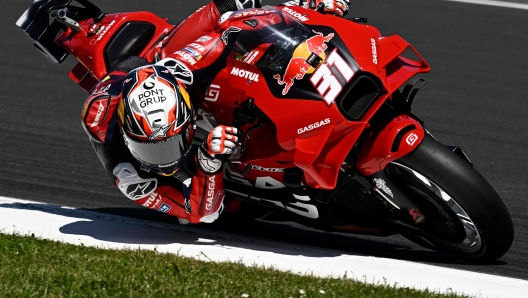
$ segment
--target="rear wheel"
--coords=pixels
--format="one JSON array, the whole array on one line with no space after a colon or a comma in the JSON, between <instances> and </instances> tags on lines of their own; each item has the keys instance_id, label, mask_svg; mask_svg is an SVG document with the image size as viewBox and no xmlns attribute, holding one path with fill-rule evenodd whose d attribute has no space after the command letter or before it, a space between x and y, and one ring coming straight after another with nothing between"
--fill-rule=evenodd
<instances>
[{"instance_id":1,"label":"rear wheel","mask_svg":"<svg viewBox=\"0 0 528 298\"><path fill-rule=\"evenodd\" d=\"M397 183L418 208L414 212L420 212L424 217L423 222L418 222L420 229L420 236L405 236L419 244L456 255L468 259L498 259L506 253L512 244L514 231L511 216L499 196L487 181L465 160L427 135L417 149L410 154L390 164L386 169L391 178Z\"/></svg>"}]
</instances>

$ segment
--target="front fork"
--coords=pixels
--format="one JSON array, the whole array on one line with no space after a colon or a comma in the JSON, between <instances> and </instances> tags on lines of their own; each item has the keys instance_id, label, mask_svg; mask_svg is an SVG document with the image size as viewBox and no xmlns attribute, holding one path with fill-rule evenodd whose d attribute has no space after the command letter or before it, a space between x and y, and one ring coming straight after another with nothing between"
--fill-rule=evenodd
<instances>
[{"instance_id":1,"label":"front fork","mask_svg":"<svg viewBox=\"0 0 528 298\"><path fill-rule=\"evenodd\" d=\"M356 165L360 173L372 182L372 191L379 199L383 201L392 214L387 220L397 226L408 235L419 235L419 226L427 221L426 217L409 197L397 178L411 175L417 183L424 183L431 186L427 178L413 172L414 176L397 162L399 158L413 154L428 133L418 121L407 115L399 115L384 125L376 128L367 138L363 144ZM450 146L450 150L472 165L471 161L460 147Z\"/></svg>"},{"instance_id":2,"label":"front fork","mask_svg":"<svg viewBox=\"0 0 528 298\"><path fill-rule=\"evenodd\" d=\"M390 210L392 215L387 218L388 221L398 226L401 230L405 230L406 234L419 234L419 224L424 223L426 220L425 216L421 213L416 204L412 202L402 188L398 185L398 181L385 169L368 177L373 181L373 193L381 200L385 203L386 207Z\"/></svg>"},{"instance_id":3,"label":"front fork","mask_svg":"<svg viewBox=\"0 0 528 298\"><path fill-rule=\"evenodd\" d=\"M388 220L403 229L409 234L419 233L418 225L426 220L414 203L408 197L395 180L388 172L386 168L391 163L402 157L412 153L420 144L424 138L426 132L421 123L415 119L408 115L403 114L395 117L386 123L375 128L364 141L360 150L356 163L356 167L363 177L367 177L371 181L373 193L383 201L392 214Z\"/></svg>"}]
</instances>

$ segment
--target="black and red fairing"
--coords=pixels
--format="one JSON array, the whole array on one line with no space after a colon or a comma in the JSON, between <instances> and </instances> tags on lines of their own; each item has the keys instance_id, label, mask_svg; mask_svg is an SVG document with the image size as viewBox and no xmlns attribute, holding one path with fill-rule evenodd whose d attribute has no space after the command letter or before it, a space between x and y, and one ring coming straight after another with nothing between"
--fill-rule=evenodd
<instances>
[{"instance_id":1,"label":"black and red fairing","mask_svg":"<svg viewBox=\"0 0 528 298\"><path fill-rule=\"evenodd\" d=\"M259 51L259 55L250 55L250 65L257 66L268 84L268 87L275 97L280 98L311 100L322 100L322 96L310 82L311 73L305 73L302 79L295 79L290 89L284 92L284 84L278 83L301 73L300 67L288 67L289 63L299 58L295 56L296 47L304 43L312 43L325 46L321 63L324 63L330 53L337 51L339 55L354 73L361 72L378 78L387 93L392 93L407 80L418 72L429 72L429 66L414 49L411 45L398 36L382 37L378 30L372 26L355 23L351 21L330 15L324 15L298 7L265 7L261 10L257 9L241 11L230 18L221 29L232 27L241 29L234 49L238 60L245 62L248 59L243 50L252 54ZM344 76L334 67L332 73L344 88L351 81ZM408 47L417 54L421 61L414 61L400 56ZM287 49L278 49L277 43L282 40L297 42L295 46L291 46Z\"/></svg>"},{"instance_id":2,"label":"black and red fairing","mask_svg":"<svg viewBox=\"0 0 528 298\"><path fill-rule=\"evenodd\" d=\"M161 41L174 27L161 18L150 12L142 12L120 13L106 15L96 6L87 0L35 0L17 22L17 26L26 33L40 51L53 62L62 63L70 53L75 56L79 62L68 76L80 85L85 91L89 92L119 63L131 56L142 56L149 49ZM77 22L80 29L74 30L55 18L49 17L61 9L67 17Z\"/></svg>"},{"instance_id":3,"label":"black and red fairing","mask_svg":"<svg viewBox=\"0 0 528 298\"><path fill-rule=\"evenodd\" d=\"M377 111L390 97L392 92L402 85L415 74L428 71L429 67L423 59L419 61L407 60L399 55L410 45L397 36L382 37L377 29L332 16L324 15L298 7L280 7L273 9L265 7L266 13L240 13L222 24L223 28L239 28L238 38L233 53L227 61L227 68L216 77L212 84L224 85L227 80L232 88L245 91L245 98L254 98L254 104L272 121L259 129L251 132L250 140L246 144L248 154L241 157L242 162L267 168L285 168L295 166L303 170L305 182L312 187L329 189L335 187L339 170L348 153L370 125L369 121ZM233 99L221 94L215 102L207 102L208 109L219 119L228 119L222 115L231 115L236 106ZM311 38L318 50L311 46L311 52L317 54L319 61L310 61L309 67L304 64L314 57L297 56L296 49ZM391 160L390 152L380 150L380 155L372 156L364 163L382 165ZM421 138L408 147L402 146L407 154L420 143ZM277 136L273 139L253 137L257 134ZM302 66L296 69L288 65L295 60ZM376 166L361 166L359 170L380 168ZM396 123L391 127L397 131L404 129ZM295 47L284 46L285 42L296 42ZM285 83L290 78L289 90L285 90ZM414 130L423 130L417 121ZM373 173L365 170L365 176ZM374 141L368 144L380 144Z\"/></svg>"},{"instance_id":4,"label":"black and red fairing","mask_svg":"<svg viewBox=\"0 0 528 298\"><path fill-rule=\"evenodd\" d=\"M325 99L310 82L310 78L316 69L309 62L310 54L296 56L296 52L303 47L310 50L304 52L315 53L323 60L318 63L324 63L327 58L334 52L338 52L339 56L345 61L352 74L358 72L360 69L354 58L339 35L330 27L322 26L311 26L309 27L298 24L298 31L304 30L304 34L294 35L290 35L287 37L299 39L295 45L287 50L277 50L276 40L270 47L265 49L266 51L254 65L259 68L273 96L277 98L291 99L312 100L320 101ZM336 68L332 70L341 86L345 86L351 80L352 75L345 76ZM241 41L247 36L253 34L253 32L242 32L238 40ZM319 54L314 48L322 45L325 50L319 50ZM274 56L283 55L282 60ZM277 55L276 52L281 52L281 54Z\"/></svg>"}]
</instances>

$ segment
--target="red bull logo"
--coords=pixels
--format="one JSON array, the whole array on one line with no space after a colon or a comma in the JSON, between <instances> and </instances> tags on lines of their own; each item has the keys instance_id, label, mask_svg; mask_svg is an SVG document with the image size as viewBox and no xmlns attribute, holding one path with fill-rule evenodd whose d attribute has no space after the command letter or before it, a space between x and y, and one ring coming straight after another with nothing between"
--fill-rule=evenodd
<instances>
[{"instance_id":1,"label":"red bull logo","mask_svg":"<svg viewBox=\"0 0 528 298\"><path fill-rule=\"evenodd\" d=\"M279 85L285 85L285 86L281 94L286 95L296 80L302 80L306 73L310 73L313 72L313 67L306 61L310 54L314 53L318 56L324 55L324 51L328 48L327 44L333 37L335 33L331 33L325 36L319 32L313 31L316 35L309 38L294 51L294 56L290 61L282 77L278 74L273 76L277 81ZM296 56L298 50L303 52L300 56Z\"/></svg>"},{"instance_id":2,"label":"red bull logo","mask_svg":"<svg viewBox=\"0 0 528 298\"><path fill-rule=\"evenodd\" d=\"M306 40L306 44L307 48L310 53L314 53L319 56L329 47L325 44L328 42L333 38L334 34L333 33L326 35L328 36L323 36L323 34L312 30L312 31L318 35L316 35Z\"/></svg>"}]
</instances>

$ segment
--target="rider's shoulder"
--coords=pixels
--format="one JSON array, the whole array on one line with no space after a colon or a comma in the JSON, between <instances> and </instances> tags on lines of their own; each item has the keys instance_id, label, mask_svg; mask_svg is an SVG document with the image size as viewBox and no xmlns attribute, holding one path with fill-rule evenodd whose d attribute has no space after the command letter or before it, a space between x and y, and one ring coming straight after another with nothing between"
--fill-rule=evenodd
<instances>
[{"instance_id":1,"label":"rider's shoulder","mask_svg":"<svg viewBox=\"0 0 528 298\"><path fill-rule=\"evenodd\" d=\"M90 93L90 97L89 98L101 95L109 95L113 97L117 97L120 96L123 84L126 78L127 73L123 72L113 72L104 78L94 87Z\"/></svg>"},{"instance_id":2,"label":"rider's shoulder","mask_svg":"<svg viewBox=\"0 0 528 298\"><path fill-rule=\"evenodd\" d=\"M115 119L114 114L121 98L121 92L123 81L126 76L109 76L102 80L93 90L84 104L81 115L82 123L86 131L91 138L97 141L103 142L107 139L107 135L112 119Z\"/></svg>"}]
</instances>

